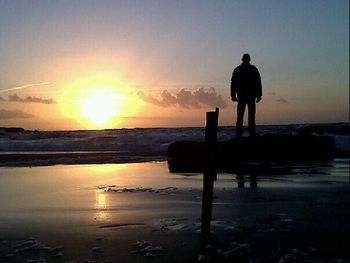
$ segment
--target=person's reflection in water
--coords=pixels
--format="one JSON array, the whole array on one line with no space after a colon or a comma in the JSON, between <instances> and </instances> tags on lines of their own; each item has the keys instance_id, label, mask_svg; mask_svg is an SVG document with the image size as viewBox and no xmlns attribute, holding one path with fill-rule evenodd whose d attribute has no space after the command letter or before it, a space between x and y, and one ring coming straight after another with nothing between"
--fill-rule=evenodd
<instances>
[{"instance_id":1,"label":"person's reflection in water","mask_svg":"<svg viewBox=\"0 0 350 263\"><path fill-rule=\"evenodd\" d=\"M245 188L245 179L243 174L241 173L237 173L236 179L237 183L237 187L240 188ZM257 179L255 175L249 175L250 188L257 188Z\"/></svg>"}]
</instances>

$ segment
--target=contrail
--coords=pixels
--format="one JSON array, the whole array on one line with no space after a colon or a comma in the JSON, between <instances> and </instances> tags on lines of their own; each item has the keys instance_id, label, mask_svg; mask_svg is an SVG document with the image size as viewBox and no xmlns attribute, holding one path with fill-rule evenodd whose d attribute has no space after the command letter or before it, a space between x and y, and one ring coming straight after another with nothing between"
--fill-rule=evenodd
<instances>
[{"instance_id":1,"label":"contrail","mask_svg":"<svg viewBox=\"0 0 350 263\"><path fill-rule=\"evenodd\" d=\"M52 83L50 82L44 82L40 83L36 83L28 84L20 86L12 87L13 88L4 89L0 90L0 92L6 92L16 90L24 89L35 86L49 85Z\"/></svg>"}]
</instances>

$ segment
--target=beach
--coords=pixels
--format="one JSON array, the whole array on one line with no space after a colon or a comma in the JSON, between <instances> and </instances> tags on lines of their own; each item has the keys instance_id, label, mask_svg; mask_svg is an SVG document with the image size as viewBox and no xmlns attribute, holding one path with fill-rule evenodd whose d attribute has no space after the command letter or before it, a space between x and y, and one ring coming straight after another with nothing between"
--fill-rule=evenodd
<instances>
[{"instance_id":1,"label":"beach","mask_svg":"<svg viewBox=\"0 0 350 263\"><path fill-rule=\"evenodd\" d=\"M349 58L349 1L203 0L191 1L155 0L129 1L50 1L0 0L0 263L187 263L202 262L225 263L333 263L350 262L350 157Z\"/></svg>"},{"instance_id":2,"label":"beach","mask_svg":"<svg viewBox=\"0 0 350 263\"><path fill-rule=\"evenodd\" d=\"M33 167L0 167L0 261L5 262L196 262L201 261L232 262L346 262L350 260L348 249L349 239L349 159L342 158L320 163L294 164L289 173L237 178L235 174L219 174L215 183L211 230L211 236L203 241L200 236L202 189L202 174L170 174L166 162L151 162L120 164L61 165Z\"/></svg>"}]
</instances>

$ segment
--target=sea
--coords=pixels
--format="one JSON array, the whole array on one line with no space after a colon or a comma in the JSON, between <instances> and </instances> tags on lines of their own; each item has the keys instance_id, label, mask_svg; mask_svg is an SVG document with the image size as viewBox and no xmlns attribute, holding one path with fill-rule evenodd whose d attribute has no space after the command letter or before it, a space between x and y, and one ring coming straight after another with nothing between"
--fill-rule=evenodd
<instances>
[{"instance_id":1,"label":"sea","mask_svg":"<svg viewBox=\"0 0 350 263\"><path fill-rule=\"evenodd\" d=\"M146 128L124 129L92 130L62 131L40 131L10 130L0 127L0 166L39 166L59 164L84 164L107 163L127 163L138 162L167 161L167 148L172 142L185 140L196 141L204 141L205 127L185 127L183 128ZM270 134L310 134L318 136L330 136L334 138L337 151L337 157L344 158L349 158L350 140L350 123L332 123L330 124L301 124L279 125L263 125L257 126L257 133L261 135ZM227 141L234 137L234 127L218 127L218 141ZM248 136L247 129L242 136Z\"/></svg>"}]
</instances>

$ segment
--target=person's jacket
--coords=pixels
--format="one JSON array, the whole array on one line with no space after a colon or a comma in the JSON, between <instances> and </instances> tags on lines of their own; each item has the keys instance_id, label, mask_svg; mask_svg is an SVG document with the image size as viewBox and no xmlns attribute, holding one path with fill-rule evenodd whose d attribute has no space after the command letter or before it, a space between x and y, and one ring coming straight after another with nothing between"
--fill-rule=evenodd
<instances>
[{"instance_id":1,"label":"person's jacket","mask_svg":"<svg viewBox=\"0 0 350 263\"><path fill-rule=\"evenodd\" d=\"M231 98L236 96L239 102L240 101L254 99L262 96L262 89L261 78L258 69L254 65L241 63L241 65L235 68L232 74L231 83Z\"/></svg>"}]
</instances>

